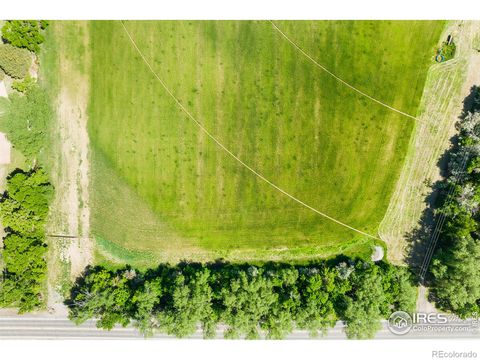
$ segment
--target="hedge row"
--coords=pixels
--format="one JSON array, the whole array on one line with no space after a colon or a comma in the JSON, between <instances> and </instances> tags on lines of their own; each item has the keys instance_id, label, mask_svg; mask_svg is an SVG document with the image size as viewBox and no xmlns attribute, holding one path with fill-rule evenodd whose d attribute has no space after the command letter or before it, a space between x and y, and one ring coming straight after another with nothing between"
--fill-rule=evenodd
<instances>
[{"instance_id":1,"label":"hedge row","mask_svg":"<svg viewBox=\"0 0 480 360\"><path fill-rule=\"evenodd\" d=\"M0 307L19 307L19 313L31 311L42 306L44 298L42 293L47 271L45 258L46 246L44 242L44 228L49 202L52 192L52 187L45 172L39 168L31 171L16 170L8 177L6 189L0 200L0 214L2 223L5 228L6 236L3 240L3 252L4 266L2 279L0 283Z\"/></svg>"},{"instance_id":2,"label":"hedge row","mask_svg":"<svg viewBox=\"0 0 480 360\"><path fill-rule=\"evenodd\" d=\"M480 176L480 94L476 88L474 95L474 109L461 120L458 125L459 132L458 143L450 153L449 175L443 186L443 199L442 204L438 211L439 216L445 217L445 223L440 234L436 251L431 266L431 287L438 306L445 310L453 312L463 317L477 316L480 310Z\"/></svg>"},{"instance_id":3,"label":"hedge row","mask_svg":"<svg viewBox=\"0 0 480 360\"><path fill-rule=\"evenodd\" d=\"M214 337L219 325L224 324L224 337L256 339L262 336L280 340L296 329L308 330L312 336L322 334L339 320L345 321L347 336L351 338L371 338L381 327L380 321L388 316L395 310L414 311L416 299L416 288L407 269L383 263L375 264L361 261L345 260L335 264L323 262L300 266L273 263L260 266L223 263L201 264L184 263L174 266L162 265L155 269L140 271L127 267L114 271L100 267L88 268L72 289L70 298L66 302L70 309L70 318L79 325L89 319L96 319L98 328L111 329L116 325L126 326L131 323L147 336L160 332L180 337L192 335L200 324L205 338Z\"/></svg>"}]
</instances>

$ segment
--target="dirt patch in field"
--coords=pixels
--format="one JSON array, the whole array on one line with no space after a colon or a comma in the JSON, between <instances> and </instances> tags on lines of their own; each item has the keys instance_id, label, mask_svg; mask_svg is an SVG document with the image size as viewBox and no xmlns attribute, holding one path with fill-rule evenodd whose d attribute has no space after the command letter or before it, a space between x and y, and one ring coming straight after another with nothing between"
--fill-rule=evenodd
<instances>
[{"instance_id":1,"label":"dirt patch in field","mask_svg":"<svg viewBox=\"0 0 480 360\"><path fill-rule=\"evenodd\" d=\"M5 83L2 79L2 81L0 81L0 97L7 98L8 98L8 94L6 88Z\"/></svg>"},{"instance_id":2,"label":"dirt patch in field","mask_svg":"<svg viewBox=\"0 0 480 360\"><path fill-rule=\"evenodd\" d=\"M11 146L11 145L7 138L5 134L0 132L0 165L2 168L6 165L10 164Z\"/></svg>"},{"instance_id":3,"label":"dirt patch in field","mask_svg":"<svg viewBox=\"0 0 480 360\"><path fill-rule=\"evenodd\" d=\"M73 279L80 275L87 265L91 264L93 259L93 245L90 235L89 180L90 165L89 152L89 141L87 129L87 111L89 88L89 82L88 77L81 69L88 60L87 54L81 59L73 58L68 49L68 40L63 37L65 26L78 26L78 34L84 38L85 49L88 49L88 25L84 22L76 22L68 25L61 23L55 25L55 35L58 41L59 73L58 95L56 101L56 144L55 151L58 157L54 167L53 175L56 192L56 197L52 208L54 212L51 231L58 235L74 236L74 238L63 237L53 238L56 254L66 263L70 265L70 278Z\"/></svg>"},{"instance_id":4,"label":"dirt patch in field","mask_svg":"<svg viewBox=\"0 0 480 360\"><path fill-rule=\"evenodd\" d=\"M87 265L91 263L92 253L92 246L89 236L89 208L88 193L89 179L88 136L86 128L86 99L88 92L88 84L86 79L79 79L77 91L74 92L63 86L59 95L57 109L58 113L59 129L62 136L61 148L64 161L61 169L63 181L60 192L63 199L61 206L67 220L67 235L77 236L76 240L72 239L66 255L70 262L72 276L78 276Z\"/></svg>"}]
</instances>

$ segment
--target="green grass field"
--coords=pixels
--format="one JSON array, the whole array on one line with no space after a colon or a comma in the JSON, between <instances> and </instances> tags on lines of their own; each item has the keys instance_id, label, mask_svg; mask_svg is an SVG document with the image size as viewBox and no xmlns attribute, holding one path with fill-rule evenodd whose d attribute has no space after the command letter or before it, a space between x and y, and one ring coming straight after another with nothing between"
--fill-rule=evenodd
<instances>
[{"instance_id":1,"label":"green grass field","mask_svg":"<svg viewBox=\"0 0 480 360\"><path fill-rule=\"evenodd\" d=\"M209 260L221 257L232 260L299 260L343 254L367 256L372 244L371 240L323 218L286 197L256 177L217 146L183 113L156 80L133 48L119 22L92 22L90 26L91 62L89 120L92 167L92 232L98 239L98 260L152 264L158 261L185 259ZM156 71L186 108L235 154L280 187L312 206L356 228L375 235L386 210L403 162L413 127L413 120L385 108L351 90L314 65L280 35L269 22L223 22L160 21L156 22L127 22L126 26ZM354 86L384 102L412 115L416 114L427 72L444 22L357 21L353 22L294 22L277 22L278 26L316 60Z\"/></svg>"}]
</instances>

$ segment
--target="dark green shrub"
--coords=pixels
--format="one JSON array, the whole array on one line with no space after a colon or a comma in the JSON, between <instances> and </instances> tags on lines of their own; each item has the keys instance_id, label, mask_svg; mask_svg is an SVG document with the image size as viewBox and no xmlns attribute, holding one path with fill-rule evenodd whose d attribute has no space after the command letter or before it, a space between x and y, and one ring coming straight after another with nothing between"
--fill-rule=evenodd
<instances>
[{"instance_id":1,"label":"dark green shrub","mask_svg":"<svg viewBox=\"0 0 480 360\"><path fill-rule=\"evenodd\" d=\"M454 58L456 50L456 45L453 41L449 44L445 42L442 47L441 50L441 54L443 55L444 59L444 61L447 61Z\"/></svg>"},{"instance_id":2,"label":"dark green shrub","mask_svg":"<svg viewBox=\"0 0 480 360\"><path fill-rule=\"evenodd\" d=\"M13 46L9 44L0 44L0 68L8 75L14 78L19 79L25 77L31 64L32 60L31 54L27 50L18 48Z\"/></svg>"},{"instance_id":3,"label":"dark green shrub","mask_svg":"<svg viewBox=\"0 0 480 360\"><path fill-rule=\"evenodd\" d=\"M46 24L40 24L39 21L33 20L11 20L6 22L6 23L2 29L2 36L5 41L19 48L24 48L37 53L40 49L40 44L44 42L44 37L41 31Z\"/></svg>"},{"instance_id":4,"label":"dark green shrub","mask_svg":"<svg viewBox=\"0 0 480 360\"><path fill-rule=\"evenodd\" d=\"M480 87L476 86L475 86L473 91L474 91L473 109L475 111L480 111Z\"/></svg>"},{"instance_id":5,"label":"dark green shrub","mask_svg":"<svg viewBox=\"0 0 480 360\"><path fill-rule=\"evenodd\" d=\"M45 20L41 20L39 21L40 27L43 31L44 30L49 26L49 21Z\"/></svg>"},{"instance_id":6,"label":"dark green shrub","mask_svg":"<svg viewBox=\"0 0 480 360\"><path fill-rule=\"evenodd\" d=\"M27 76L22 80L16 80L12 83L12 87L13 89L25 94L29 92L36 84L36 80L29 75L27 73Z\"/></svg>"},{"instance_id":7,"label":"dark green shrub","mask_svg":"<svg viewBox=\"0 0 480 360\"><path fill-rule=\"evenodd\" d=\"M53 117L53 110L50 103L50 100L45 90L37 86L33 86L24 97L19 94L11 94L10 99L10 103L2 120L2 130L6 132L8 137L14 145L28 160L32 161L38 158L47 144L47 135L51 120Z\"/></svg>"}]
</instances>

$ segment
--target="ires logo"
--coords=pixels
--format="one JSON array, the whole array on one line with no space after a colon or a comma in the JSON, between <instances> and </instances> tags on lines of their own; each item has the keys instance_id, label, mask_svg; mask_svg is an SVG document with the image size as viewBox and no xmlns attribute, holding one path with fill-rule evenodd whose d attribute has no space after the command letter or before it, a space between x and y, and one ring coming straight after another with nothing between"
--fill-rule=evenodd
<instances>
[{"instance_id":1,"label":"ires logo","mask_svg":"<svg viewBox=\"0 0 480 360\"><path fill-rule=\"evenodd\" d=\"M404 335L408 333L411 329L413 324L413 320L411 316L407 313L403 311L396 311L389 316L388 323L388 327L390 331L394 334L399 335Z\"/></svg>"},{"instance_id":2,"label":"ires logo","mask_svg":"<svg viewBox=\"0 0 480 360\"><path fill-rule=\"evenodd\" d=\"M414 313L410 314L403 311L396 311L389 316L388 323L388 328L393 334L400 335L404 335L410 332L425 333L449 332L470 333L473 331L478 330L478 321L474 319L461 319L458 317L453 315L437 313Z\"/></svg>"},{"instance_id":3,"label":"ires logo","mask_svg":"<svg viewBox=\"0 0 480 360\"><path fill-rule=\"evenodd\" d=\"M412 320L414 324L446 324L448 323L448 319L446 315L445 314L435 313L413 313L411 316Z\"/></svg>"}]
</instances>

